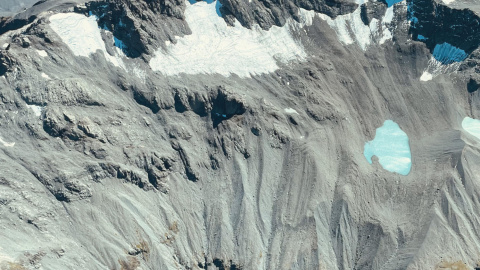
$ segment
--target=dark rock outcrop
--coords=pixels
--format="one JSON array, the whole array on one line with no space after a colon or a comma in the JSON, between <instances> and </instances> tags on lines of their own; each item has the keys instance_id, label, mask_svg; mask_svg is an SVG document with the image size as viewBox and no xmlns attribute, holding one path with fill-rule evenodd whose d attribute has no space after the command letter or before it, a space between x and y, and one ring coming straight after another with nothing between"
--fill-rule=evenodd
<instances>
[{"instance_id":1,"label":"dark rock outcrop","mask_svg":"<svg viewBox=\"0 0 480 270\"><path fill-rule=\"evenodd\" d=\"M233 24L235 17L244 27L251 28L255 24L260 25L263 29L268 30L272 25L283 26L288 18L292 17L297 20L298 8L302 8L308 10L313 10L317 12L325 14L333 18L339 15L347 14L352 12L359 6L353 2L346 0L316 0L312 1L300 0L285 1L281 0L262 0L254 1L228 0L218 0L221 4L220 11L228 24Z\"/></svg>"},{"instance_id":2,"label":"dark rock outcrop","mask_svg":"<svg viewBox=\"0 0 480 270\"><path fill-rule=\"evenodd\" d=\"M480 43L480 18L474 11L467 9L454 9L433 0L420 0L422 1L407 0L408 9L407 14L412 26L410 30L414 39L423 41L432 52L437 44L448 43L460 49L464 50L468 55L479 47ZM419 38L420 35L424 38Z\"/></svg>"},{"instance_id":3,"label":"dark rock outcrop","mask_svg":"<svg viewBox=\"0 0 480 270\"><path fill-rule=\"evenodd\" d=\"M475 78L471 77L468 82L467 86L467 90L469 93L473 93L477 91L480 87L480 79L477 75Z\"/></svg>"},{"instance_id":4,"label":"dark rock outcrop","mask_svg":"<svg viewBox=\"0 0 480 270\"><path fill-rule=\"evenodd\" d=\"M120 1L109 0L105 1L95 1L87 3L85 9L77 7L75 11L97 16L99 27L110 30L113 34L117 42L122 42L121 48L127 56L134 58L140 57L143 54L153 53L152 45L156 48L161 44L160 40L174 40L175 35L181 36L188 32L188 27L185 29L184 20L185 1L175 0L160 1L152 0L130 1L124 0ZM159 27L169 23L169 29L164 32L158 31Z\"/></svg>"},{"instance_id":5,"label":"dark rock outcrop","mask_svg":"<svg viewBox=\"0 0 480 270\"><path fill-rule=\"evenodd\" d=\"M369 2L362 4L360 8L361 8L361 17L362 21L365 25L369 25L373 18L380 20L382 19L385 14L386 8L387 8L386 3L369 1Z\"/></svg>"},{"instance_id":6,"label":"dark rock outcrop","mask_svg":"<svg viewBox=\"0 0 480 270\"><path fill-rule=\"evenodd\" d=\"M21 28L34 21L37 17L33 15L27 18L6 17L0 17L0 35L12 30L16 30Z\"/></svg>"}]
</instances>

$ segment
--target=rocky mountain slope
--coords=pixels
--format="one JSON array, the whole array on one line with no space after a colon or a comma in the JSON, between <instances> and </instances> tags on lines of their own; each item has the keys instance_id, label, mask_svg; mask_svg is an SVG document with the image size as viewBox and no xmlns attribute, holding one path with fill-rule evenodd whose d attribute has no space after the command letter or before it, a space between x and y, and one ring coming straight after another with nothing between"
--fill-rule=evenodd
<instances>
[{"instance_id":1,"label":"rocky mountain slope","mask_svg":"<svg viewBox=\"0 0 480 270\"><path fill-rule=\"evenodd\" d=\"M24 9L26 9L30 7L35 3L38 1L32 0L21 1L13 0L5 0L0 3L0 15L3 16L10 16L15 14Z\"/></svg>"},{"instance_id":2,"label":"rocky mountain slope","mask_svg":"<svg viewBox=\"0 0 480 270\"><path fill-rule=\"evenodd\" d=\"M40 1L30 8L0 21L0 269L445 269L475 269L480 259L480 156L479 43L479 15L475 9L466 9L464 2L424 0L351 1L347 0L221 0L213 1L151 0L51 1Z\"/></svg>"}]
</instances>

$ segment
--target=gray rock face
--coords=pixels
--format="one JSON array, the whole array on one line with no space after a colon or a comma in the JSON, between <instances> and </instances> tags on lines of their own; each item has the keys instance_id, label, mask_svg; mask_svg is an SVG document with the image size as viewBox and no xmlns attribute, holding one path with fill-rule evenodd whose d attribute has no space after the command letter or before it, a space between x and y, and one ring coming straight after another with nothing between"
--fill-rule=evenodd
<instances>
[{"instance_id":1,"label":"gray rock face","mask_svg":"<svg viewBox=\"0 0 480 270\"><path fill-rule=\"evenodd\" d=\"M298 8L303 8L309 10L313 10L327 15L331 17L335 17L339 15L351 13L359 6L352 1L346 0L315 0L311 1L301 0L288 1L268 0L253 1L237 0L222 0L221 3L220 11L224 16L227 23L233 24L236 18L244 27L251 28L253 24L257 24L264 29L269 29L272 25L281 26L285 24L287 18L293 17L297 17Z\"/></svg>"},{"instance_id":2,"label":"gray rock face","mask_svg":"<svg viewBox=\"0 0 480 270\"><path fill-rule=\"evenodd\" d=\"M362 20L365 25L369 25L372 21L374 19L381 20L385 13L387 8L386 4L382 2L368 2L366 3L361 5L361 16Z\"/></svg>"},{"instance_id":3,"label":"gray rock face","mask_svg":"<svg viewBox=\"0 0 480 270\"><path fill-rule=\"evenodd\" d=\"M164 1L143 0L141 1L111 1L97 1L87 3L85 9L78 9L76 11L88 13L90 12L99 18L99 25L109 29L119 39L125 41L126 48L124 50L126 54L130 57L136 58L148 53L154 53L148 49L152 44L156 48L161 44L154 41L164 40L174 40L175 35L183 36L184 34L189 33L188 25L183 22L183 13L185 9L185 2L180 0ZM142 26L135 24L140 22Z\"/></svg>"},{"instance_id":4,"label":"gray rock face","mask_svg":"<svg viewBox=\"0 0 480 270\"><path fill-rule=\"evenodd\" d=\"M182 1L46 1L12 18L33 18L10 28L4 23L0 43L0 73L0 269L394 269L472 269L480 259L480 214L479 141L462 127L464 117L480 118L477 30L470 29L463 44L440 32L433 41L417 41L419 34L446 29L454 23L464 30L479 19L467 10L453 10L429 1L416 2L417 28L413 28L408 3L400 2L387 12L386 3L371 1L362 5L341 1L221 1L224 23L237 21L262 37L270 37L264 29L285 28L307 56L282 63L281 52L274 54L278 68L271 72L224 76L209 72L165 76L161 69L176 68L166 64L155 73L148 62L160 52L172 53L172 46L184 46L193 32L185 17L190 4ZM375 157L370 165L363 155L365 142L373 140L377 128L387 119L394 120L408 136L412 155L412 171L406 176L386 171ZM67 44L52 26L52 14L64 12L96 15L101 48L85 56L74 53L78 42ZM467 60L438 67L431 80L420 80L431 65L433 42L448 42L468 52ZM296 24L308 13L305 9L317 11L310 23ZM231 37L228 31L201 34L205 42L212 36ZM79 49L86 50L98 40L88 31L84 34L92 41ZM433 4L444 13L427 12ZM229 39L220 39L217 53L224 53L221 45Z\"/></svg>"}]
</instances>

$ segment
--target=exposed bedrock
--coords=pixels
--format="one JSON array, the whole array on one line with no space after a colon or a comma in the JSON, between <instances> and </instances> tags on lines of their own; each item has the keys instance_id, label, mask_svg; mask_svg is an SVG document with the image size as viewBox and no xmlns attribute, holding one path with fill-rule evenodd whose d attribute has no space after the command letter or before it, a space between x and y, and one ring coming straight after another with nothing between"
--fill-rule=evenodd
<instances>
[{"instance_id":1,"label":"exposed bedrock","mask_svg":"<svg viewBox=\"0 0 480 270\"><path fill-rule=\"evenodd\" d=\"M468 9L455 9L432 0L407 0L408 10L408 16L412 26L410 30L414 38L425 43L432 52L437 44L447 43L459 48L469 54L478 48L480 44L480 29L478 26L480 23L480 19L476 13Z\"/></svg>"},{"instance_id":2,"label":"exposed bedrock","mask_svg":"<svg viewBox=\"0 0 480 270\"><path fill-rule=\"evenodd\" d=\"M0 268L91 269L372 269L433 269L463 266L473 268L480 258L480 207L479 140L461 127L464 117L480 118L479 80L473 73L440 74L429 82L420 80L431 56L425 44L409 40L407 17L400 3L389 26L394 36L383 43L373 42L362 48L354 41L346 45L335 30L356 26L377 39L366 26L386 12L384 4L367 4L363 17L346 16L335 22L316 16L309 25L288 32L309 57L279 63L273 72L221 75L206 71L168 76L161 72L173 66L164 65L155 73L143 59L178 34L189 34L180 12L186 3L157 1L114 2L103 1L76 7L77 11L97 15L100 28L104 26L126 45L124 52L131 57L113 53L114 39L98 35L102 49L78 56L44 18L23 29L0 36L11 48L0 53ZM386 171L374 156L371 165L363 154L365 143L373 140L385 120L393 120L408 135L412 167L407 176ZM273 16L258 16L266 19L262 27L280 24L290 5L279 7L280 3L254 2ZM350 3L324 2L292 2L292 6L314 9L329 8L338 15L358 6ZM469 72L478 68L472 58L462 63ZM109 56L118 60L114 65Z\"/></svg>"},{"instance_id":3,"label":"exposed bedrock","mask_svg":"<svg viewBox=\"0 0 480 270\"><path fill-rule=\"evenodd\" d=\"M233 24L235 17L244 27L251 28L255 23L264 29L269 29L272 25L283 26L289 17L297 18L298 12L298 8L302 8L308 10L313 10L320 13L325 14L333 18L339 15L347 14L353 12L358 6L354 1L344 0L319 0L311 1L297 0L289 1L267 0L255 0L251 1L237 0L220 0L221 4L220 11L228 23Z\"/></svg>"},{"instance_id":4,"label":"exposed bedrock","mask_svg":"<svg viewBox=\"0 0 480 270\"><path fill-rule=\"evenodd\" d=\"M159 1L153 0L131 1L124 0L120 1L107 0L109 1L93 1L86 4L86 8L76 8L77 12L83 12L86 14L97 16L99 27L108 29L113 33L114 37L126 45L121 49L130 57L136 58L146 53L152 53L152 46L156 48L161 46L159 40L175 40L174 36L182 36L190 32L184 21L185 0L177 0Z\"/></svg>"},{"instance_id":5,"label":"exposed bedrock","mask_svg":"<svg viewBox=\"0 0 480 270\"><path fill-rule=\"evenodd\" d=\"M373 18L374 19L381 20L385 15L386 10L388 6L384 3L379 1L377 2L370 2L370 1L361 5L361 17L362 21L365 25L369 25Z\"/></svg>"},{"instance_id":6,"label":"exposed bedrock","mask_svg":"<svg viewBox=\"0 0 480 270\"><path fill-rule=\"evenodd\" d=\"M5 33L9 31L18 29L32 22L36 19L36 16L32 16L26 19L24 18L4 17L0 17L0 35Z\"/></svg>"}]
</instances>

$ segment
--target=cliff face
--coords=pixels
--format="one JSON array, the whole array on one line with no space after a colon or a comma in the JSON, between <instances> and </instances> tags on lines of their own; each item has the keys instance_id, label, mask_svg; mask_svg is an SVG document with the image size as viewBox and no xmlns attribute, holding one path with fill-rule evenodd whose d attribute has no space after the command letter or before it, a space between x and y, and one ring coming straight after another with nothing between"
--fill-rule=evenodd
<instances>
[{"instance_id":1,"label":"cliff face","mask_svg":"<svg viewBox=\"0 0 480 270\"><path fill-rule=\"evenodd\" d=\"M480 258L479 148L479 139L462 122L465 117L479 118L478 74L478 15L470 10L427 0L354 3L347 1L232 1L207 2L123 1L46 1L3 21L0 43L0 93L0 269L449 269L473 269ZM406 176L388 170L378 151L371 164L364 154L365 143L374 140L385 120L393 120L408 137L411 169ZM387 150L396 144L387 140Z\"/></svg>"}]
</instances>

